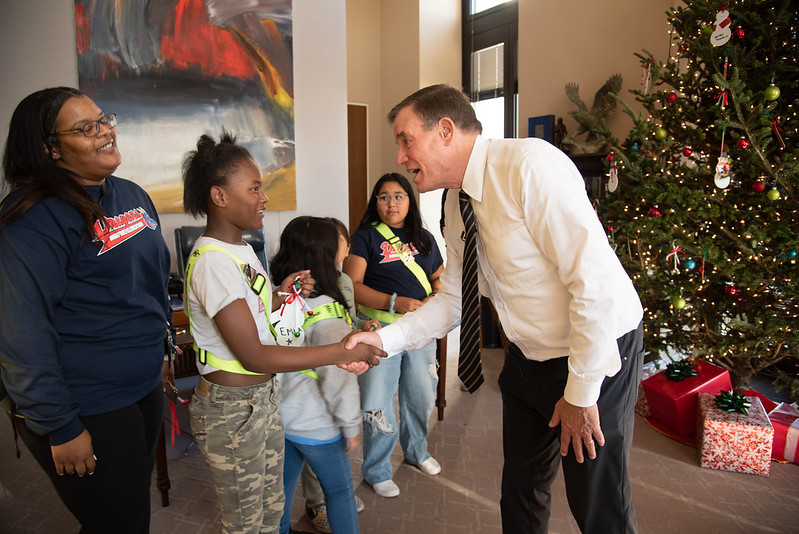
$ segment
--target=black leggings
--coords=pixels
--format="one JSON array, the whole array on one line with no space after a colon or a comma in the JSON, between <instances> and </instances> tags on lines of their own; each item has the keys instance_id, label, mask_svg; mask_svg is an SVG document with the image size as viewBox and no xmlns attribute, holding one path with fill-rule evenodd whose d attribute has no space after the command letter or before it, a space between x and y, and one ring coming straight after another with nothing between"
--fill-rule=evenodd
<instances>
[{"instance_id":1,"label":"black leggings","mask_svg":"<svg viewBox=\"0 0 799 534\"><path fill-rule=\"evenodd\" d=\"M97 462L94 474L81 477L65 474L61 477L56 473L48 437L33 433L21 418L13 416L13 423L18 433L34 457L48 475L61 500L82 525L81 533L116 533L145 534L149 532L150 512L150 484L155 458L156 442L162 427L163 413L163 392L160 384L151 393L132 405L110 412L80 418L90 435Z\"/></svg>"}]
</instances>

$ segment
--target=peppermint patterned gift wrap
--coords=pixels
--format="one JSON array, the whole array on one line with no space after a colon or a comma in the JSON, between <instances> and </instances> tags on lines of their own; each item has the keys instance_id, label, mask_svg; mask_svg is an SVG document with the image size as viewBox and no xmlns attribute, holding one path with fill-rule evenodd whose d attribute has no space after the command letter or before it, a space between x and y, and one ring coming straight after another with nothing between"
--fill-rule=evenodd
<instances>
[{"instance_id":1,"label":"peppermint patterned gift wrap","mask_svg":"<svg viewBox=\"0 0 799 534\"><path fill-rule=\"evenodd\" d=\"M746 397L751 403L747 414L722 410L715 403L715 394L698 393L698 415L697 446L701 466L706 468L733 471L742 473L769 476L774 430L759 398L752 396Z\"/></svg>"},{"instance_id":2,"label":"peppermint patterned gift wrap","mask_svg":"<svg viewBox=\"0 0 799 534\"><path fill-rule=\"evenodd\" d=\"M767 414L774 428L774 442L772 456L775 460L792 462L799 464L799 409L793 404L782 403Z\"/></svg>"},{"instance_id":3,"label":"peppermint patterned gift wrap","mask_svg":"<svg viewBox=\"0 0 799 534\"><path fill-rule=\"evenodd\" d=\"M651 417L651 411L648 404L643 386L643 383L639 383L638 390L637 399L634 412L644 417Z\"/></svg>"}]
</instances>

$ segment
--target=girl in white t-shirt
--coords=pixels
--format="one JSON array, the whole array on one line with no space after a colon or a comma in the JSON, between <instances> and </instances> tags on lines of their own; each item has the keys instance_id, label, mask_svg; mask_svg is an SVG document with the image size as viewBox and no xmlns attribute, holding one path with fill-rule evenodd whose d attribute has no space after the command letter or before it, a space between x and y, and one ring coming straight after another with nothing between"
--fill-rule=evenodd
<instances>
[{"instance_id":1,"label":"girl in white t-shirt","mask_svg":"<svg viewBox=\"0 0 799 534\"><path fill-rule=\"evenodd\" d=\"M279 293L288 293L292 287L306 295L313 289L313 273L306 270L291 273L282 281L279 291L273 291L265 272L251 247L242 240L242 231L261 229L267 197L262 190L262 173L245 147L235 144L235 138L223 130L218 143L208 135L201 136L194 151L188 153L183 163L184 210L195 216L207 215L206 229L195 245L187 265L185 294L185 305L196 347L200 380L189 405L193 435L211 471L222 514L222 528L224 533L277 532L283 511L283 430L279 412L280 385L274 379L274 373L299 370L324 365L361 361L376 365L382 352L364 345L348 352L341 341L318 347L280 347L275 344L268 315L282 303Z\"/></svg>"}]
</instances>

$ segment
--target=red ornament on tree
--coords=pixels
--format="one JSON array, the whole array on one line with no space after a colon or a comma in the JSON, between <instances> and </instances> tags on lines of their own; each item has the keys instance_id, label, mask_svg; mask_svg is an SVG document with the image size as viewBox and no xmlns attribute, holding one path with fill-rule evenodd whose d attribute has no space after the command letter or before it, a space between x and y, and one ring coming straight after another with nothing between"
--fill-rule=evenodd
<instances>
[{"instance_id":1,"label":"red ornament on tree","mask_svg":"<svg viewBox=\"0 0 799 534\"><path fill-rule=\"evenodd\" d=\"M666 95L666 102L670 104L672 104L676 102L678 98L677 94L675 92L671 92Z\"/></svg>"},{"instance_id":2,"label":"red ornament on tree","mask_svg":"<svg viewBox=\"0 0 799 534\"><path fill-rule=\"evenodd\" d=\"M725 288L725 292L729 295L734 296L738 294L738 291L736 287L732 285L730 285Z\"/></svg>"},{"instance_id":3,"label":"red ornament on tree","mask_svg":"<svg viewBox=\"0 0 799 534\"><path fill-rule=\"evenodd\" d=\"M763 182L759 180L756 180L752 185L752 189L754 192L761 193L765 190L765 186Z\"/></svg>"},{"instance_id":4,"label":"red ornament on tree","mask_svg":"<svg viewBox=\"0 0 799 534\"><path fill-rule=\"evenodd\" d=\"M733 32L733 36L737 39L742 40L745 36L745 30L742 28L738 28Z\"/></svg>"},{"instance_id":5,"label":"red ornament on tree","mask_svg":"<svg viewBox=\"0 0 799 534\"><path fill-rule=\"evenodd\" d=\"M740 138L737 142L736 144L738 148L742 150L746 150L749 146L749 141L744 138Z\"/></svg>"},{"instance_id":6,"label":"red ornament on tree","mask_svg":"<svg viewBox=\"0 0 799 534\"><path fill-rule=\"evenodd\" d=\"M683 149L683 152L682 152L685 157L690 157L692 154L692 149L687 147Z\"/></svg>"},{"instance_id":7,"label":"red ornament on tree","mask_svg":"<svg viewBox=\"0 0 799 534\"><path fill-rule=\"evenodd\" d=\"M648 215L651 217L655 217L662 218L662 213L657 207L653 207L648 211Z\"/></svg>"}]
</instances>

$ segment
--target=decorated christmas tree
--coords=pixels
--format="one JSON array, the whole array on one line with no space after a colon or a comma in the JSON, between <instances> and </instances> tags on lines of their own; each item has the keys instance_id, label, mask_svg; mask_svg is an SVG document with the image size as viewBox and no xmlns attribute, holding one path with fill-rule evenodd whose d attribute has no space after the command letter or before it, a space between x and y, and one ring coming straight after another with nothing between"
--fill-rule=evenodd
<instances>
[{"instance_id":1,"label":"decorated christmas tree","mask_svg":"<svg viewBox=\"0 0 799 534\"><path fill-rule=\"evenodd\" d=\"M799 121L796 108L799 95L799 4L791 0L740 0L719 6L718 1L688 1L666 13L671 26L669 57L659 58L645 50L639 55L643 71L640 89L631 91L647 112L636 113L622 98L618 99L635 124L625 140L615 139L602 122L594 122L590 129L610 141L608 191L596 206L616 251L635 284L645 306L646 347L657 357L700 357L730 370L736 388L745 388L753 374L775 366L788 369L799 360L799 266L796 255L799 248Z\"/></svg>"}]
</instances>

